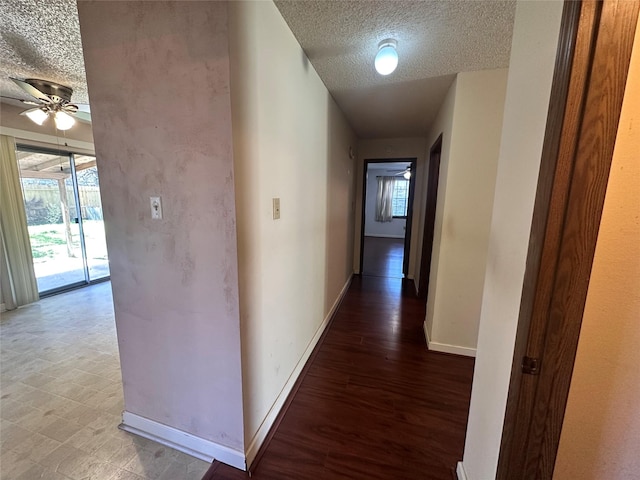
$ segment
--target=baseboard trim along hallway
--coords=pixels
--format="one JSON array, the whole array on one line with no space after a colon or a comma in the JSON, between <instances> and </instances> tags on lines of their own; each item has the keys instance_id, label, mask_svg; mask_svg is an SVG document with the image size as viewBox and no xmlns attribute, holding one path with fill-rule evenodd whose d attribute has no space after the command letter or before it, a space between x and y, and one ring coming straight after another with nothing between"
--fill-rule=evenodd
<instances>
[{"instance_id":1,"label":"baseboard trim along hallway","mask_svg":"<svg viewBox=\"0 0 640 480\"><path fill-rule=\"evenodd\" d=\"M469 479L464 468L463 462L458 462L457 465L456 472L458 480L469 480Z\"/></svg>"},{"instance_id":2,"label":"baseboard trim along hallway","mask_svg":"<svg viewBox=\"0 0 640 480\"><path fill-rule=\"evenodd\" d=\"M431 341L428 331L426 321L423 324L425 339L427 344L427 348L432 351L461 355L475 358L476 354L476 349L472 348L453 345L435 342Z\"/></svg>"},{"instance_id":3,"label":"baseboard trim along hallway","mask_svg":"<svg viewBox=\"0 0 640 480\"><path fill-rule=\"evenodd\" d=\"M125 431L154 441L202 460L210 462L214 459L245 471L245 459L242 451L238 451L216 443L132 413L125 411L123 415L123 421L119 428Z\"/></svg>"},{"instance_id":4,"label":"baseboard trim along hallway","mask_svg":"<svg viewBox=\"0 0 640 480\"><path fill-rule=\"evenodd\" d=\"M250 466L258 453L261 446L267 437L287 399L295 385L302 371L314 349L318 343L327 327L330 323L348 290L353 278L353 274L351 274L328 313L314 335L290 376L255 435L252 439L246 453L246 465Z\"/></svg>"}]
</instances>

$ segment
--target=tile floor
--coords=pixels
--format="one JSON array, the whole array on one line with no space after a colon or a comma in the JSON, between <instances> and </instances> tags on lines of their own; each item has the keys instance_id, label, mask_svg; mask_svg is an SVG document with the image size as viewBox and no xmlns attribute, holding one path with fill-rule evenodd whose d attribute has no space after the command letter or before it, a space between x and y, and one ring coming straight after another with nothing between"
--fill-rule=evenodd
<instances>
[{"instance_id":1,"label":"tile floor","mask_svg":"<svg viewBox=\"0 0 640 480\"><path fill-rule=\"evenodd\" d=\"M44 299L37 303L11 312L3 312L0 318L0 480L90 480L132 480L151 479L174 480L200 480L209 467L208 463L156 443L119 430L123 401L110 283L104 283Z\"/></svg>"}]
</instances>

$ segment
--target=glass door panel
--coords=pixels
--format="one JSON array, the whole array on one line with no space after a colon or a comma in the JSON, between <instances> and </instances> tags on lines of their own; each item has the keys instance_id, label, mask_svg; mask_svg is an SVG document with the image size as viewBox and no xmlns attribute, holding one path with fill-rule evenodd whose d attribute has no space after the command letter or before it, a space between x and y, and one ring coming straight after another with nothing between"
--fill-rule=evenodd
<instances>
[{"instance_id":1,"label":"glass door panel","mask_svg":"<svg viewBox=\"0 0 640 480\"><path fill-rule=\"evenodd\" d=\"M110 276L107 251L103 215L100 194L99 180L95 156L74 155L76 174L85 244L89 277L90 281Z\"/></svg>"},{"instance_id":2,"label":"glass door panel","mask_svg":"<svg viewBox=\"0 0 640 480\"><path fill-rule=\"evenodd\" d=\"M18 151L18 158L25 209L39 293L44 293L87 281L82 252L79 224L72 179L72 171L69 156L23 151Z\"/></svg>"}]
</instances>

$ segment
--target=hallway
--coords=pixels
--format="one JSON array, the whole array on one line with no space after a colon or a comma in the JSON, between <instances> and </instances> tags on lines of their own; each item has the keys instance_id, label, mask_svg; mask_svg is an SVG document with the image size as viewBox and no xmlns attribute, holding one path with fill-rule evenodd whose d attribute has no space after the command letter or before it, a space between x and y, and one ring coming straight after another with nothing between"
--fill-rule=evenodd
<instances>
[{"instance_id":1,"label":"hallway","mask_svg":"<svg viewBox=\"0 0 640 480\"><path fill-rule=\"evenodd\" d=\"M473 359L426 351L422 323L425 313L425 302L402 292L402 279L356 275L324 338L311 358L298 391L252 475L259 480L350 479L395 479L414 478L452 480L452 468L462 456L473 369ZM93 474L104 480L143 479L197 480L209 469L206 479L247 479L246 473L216 462L212 466L154 442L117 430L123 403L110 283L105 283L51 297L23 309L2 314L2 464L0 477L30 480L38 478L79 480Z\"/></svg>"},{"instance_id":2,"label":"hallway","mask_svg":"<svg viewBox=\"0 0 640 480\"><path fill-rule=\"evenodd\" d=\"M367 479L392 480L413 478L452 480L452 469L462 457L473 370L473 359L427 351L422 326L425 313L424 301L403 293L400 279L369 276L355 277L325 336L312 356L301 384L270 443L252 473L252 478L263 480ZM204 479L229 480L247 478L246 474L215 461Z\"/></svg>"}]
</instances>

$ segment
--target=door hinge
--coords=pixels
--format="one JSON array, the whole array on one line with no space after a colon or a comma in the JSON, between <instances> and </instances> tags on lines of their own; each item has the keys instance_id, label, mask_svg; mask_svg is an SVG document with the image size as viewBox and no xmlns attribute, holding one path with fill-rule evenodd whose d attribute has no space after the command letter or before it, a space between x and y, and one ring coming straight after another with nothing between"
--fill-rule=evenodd
<instances>
[{"instance_id":1,"label":"door hinge","mask_svg":"<svg viewBox=\"0 0 640 480\"><path fill-rule=\"evenodd\" d=\"M538 358L524 356L522 362L522 373L532 375L539 375L540 363Z\"/></svg>"}]
</instances>

